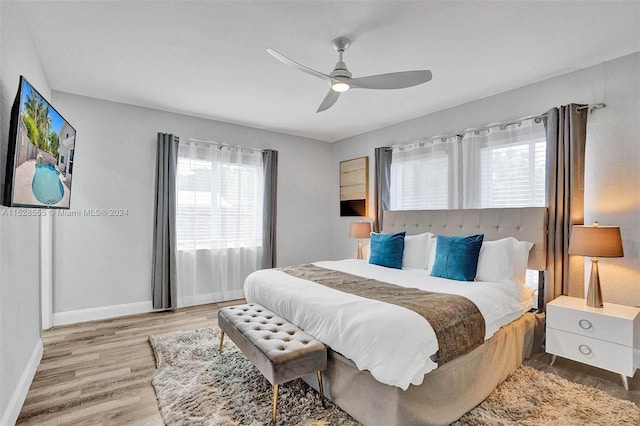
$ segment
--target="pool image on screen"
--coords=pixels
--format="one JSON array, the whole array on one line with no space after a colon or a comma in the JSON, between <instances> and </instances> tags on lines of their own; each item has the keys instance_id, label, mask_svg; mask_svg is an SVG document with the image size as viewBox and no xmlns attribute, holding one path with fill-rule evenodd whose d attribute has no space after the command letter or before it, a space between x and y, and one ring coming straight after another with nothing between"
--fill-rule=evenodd
<instances>
[{"instance_id":1,"label":"pool image on screen","mask_svg":"<svg viewBox=\"0 0 640 426\"><path fill-rule=\"evenodd\" d=\"M26 79L21 78L19 95L19 107L15 119L14 169L11 206L38 207L69 208L76 132L74 128L30 85Z\"/></svg>"}]
</instances>

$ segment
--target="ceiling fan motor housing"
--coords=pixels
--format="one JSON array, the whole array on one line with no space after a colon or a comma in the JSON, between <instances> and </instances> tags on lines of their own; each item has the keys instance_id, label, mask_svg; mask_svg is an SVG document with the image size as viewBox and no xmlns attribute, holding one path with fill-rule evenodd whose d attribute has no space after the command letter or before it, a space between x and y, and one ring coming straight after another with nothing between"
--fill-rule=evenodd
<instances>
[{"instance_id":1,"label":"ceiling fan motor housing","mask_svg":"<svg viewBox=\"0 0 640 426\"><path fill-rule=\"evenodd\" d=\"M349 72L344 62L340 60L336 64L333 71L329 74L333 77L342 78L351 78L352 76L351 72Z\"/></svg>"}]
</instances>

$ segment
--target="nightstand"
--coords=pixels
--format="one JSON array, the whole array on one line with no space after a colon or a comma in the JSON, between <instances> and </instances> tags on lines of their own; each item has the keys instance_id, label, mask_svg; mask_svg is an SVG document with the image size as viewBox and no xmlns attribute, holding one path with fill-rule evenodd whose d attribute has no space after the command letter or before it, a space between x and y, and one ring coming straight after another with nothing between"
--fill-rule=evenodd
<instances>
[{"instance_id":1,"label":"nightstand","mask_svg":"<svg viewBox=\"0 0 640 426\"><path fill-rule=\"evenodd\" d=\"M606 303L603 308L594 308L586 306L585 299L562 296L546 304L546 352L553 355L552 366L558 356L576 361L620 374L624 387L628 390L627 377L633 377L636 369L640 367L640 309L635 307Z\"/></svg>"}]
</instances>

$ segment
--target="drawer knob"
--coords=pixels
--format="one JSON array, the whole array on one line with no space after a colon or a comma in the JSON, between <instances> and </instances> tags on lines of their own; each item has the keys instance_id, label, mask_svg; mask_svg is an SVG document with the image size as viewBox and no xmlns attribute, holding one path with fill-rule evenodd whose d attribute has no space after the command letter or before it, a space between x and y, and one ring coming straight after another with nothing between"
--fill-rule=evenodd
<instances>
[{"instance_id":1,"label":"drawer knob","mask_svg":"<svg viewBox=\"0 0 640 426\"><path fill-rule=\"evenodd\" d=\"M592 326L591 322L585 319L581 319L579 322L579 325L582 329L587 330L591 328Z\"/></svg>"},{"instance_id":2,"label":"drawer knob","mask_svg":"<svg viewBox=\"0 0 640 426\"><path fill-rule=\"evenodd\" d=\"M588 355L591 354L592 351L588 346L584 345L580 345L579 347L579 351L584 355Z\"/></svg>"}]
</instances>

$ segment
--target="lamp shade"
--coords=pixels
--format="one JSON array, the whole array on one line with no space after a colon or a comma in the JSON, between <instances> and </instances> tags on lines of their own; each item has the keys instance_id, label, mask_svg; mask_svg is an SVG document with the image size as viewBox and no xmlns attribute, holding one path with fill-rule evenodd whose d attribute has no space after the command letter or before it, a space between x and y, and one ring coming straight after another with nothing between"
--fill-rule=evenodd
<instances>
[{"instance_id":1,"label":"lamp shade","mask_svg":"<svg viewBox=\"0 0 640 426\"><path fill-rule=\"evenodd\" d=\"M355 238L369 238L371 231L371 224L368 222L354 222L350 224L349 236Z\"/></svg>"},{"instance_id":2,"label":"lamp shade","mask_svg":"<svg viewBox=\"0 0 640 426\"><path fill-rule=\"evenodd\" d=\"M572 228L568 254L596 257L624 257L623 248L621 239L620 228L613 226L600 226L574 225Z\"/></svg>"}]
</instances>

